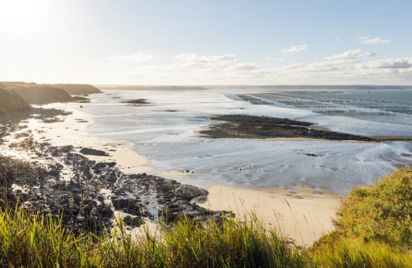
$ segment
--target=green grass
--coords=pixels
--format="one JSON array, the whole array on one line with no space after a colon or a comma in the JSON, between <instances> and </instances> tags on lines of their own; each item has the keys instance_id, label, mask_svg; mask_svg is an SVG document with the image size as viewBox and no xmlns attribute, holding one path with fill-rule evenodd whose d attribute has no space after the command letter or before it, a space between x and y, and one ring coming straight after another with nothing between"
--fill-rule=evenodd
<instances>
[{"instance_id":1,"label":"green grass","mask_svg":"<svg viewBox=\"0 0 412 268\"><path fill-rule=\"evenodd\" d=\"M341 236L346 237L355 237L363 239L365 242L372 241L377 241L389 244L395 246L401 246L407 248L411 248L412 244L412 168L401 168L395 172L381 179L375 184L369 187L361 187L354 189L343 203L342 207L338 213L336 232Z\"/></svg>"},{"instance_id":2,"label":"green grass","mask_svg":"<svg viewBox=\"0 0 412 268\"><path fill-rule=\"evenodd\" d=\"M324 237L309 249L299 248L289 243L274 231L265 230L257 220L245 221L227 219L220 223L211 220L206 224L197 223L185 218L172 225L162 226L162 232L156 235L146 232L145 236L132 238L120 222L112 233L106 232L98 236L92 234L76 235L64 228L59 220L35 215L30 215L20 208L4 210L0 211L0 265L6 267L412 267L412 255L410 250L412 169L402 169L384 178L373 186L354 189L344 202L338 214L336 231Z\"/></svg>"},{"instance_id":3,"label":"green grass","mask_svg":"<svg viewBox=\"0 0 412 268\"><path fill-rule=\"evenodd\" d=\"M411 252L412 238L412 168L401 168L368 187L360 187L353 189L347 198L343 201L336 220L336 228L334 232L321 238L308 252L313 262L319 267L412 267L412 256Z\"/></svg>"},{"instance_id":4,"label":"green grass","mask_svg":"<svg viewBox=\"0 0 412 268\"><path fill-rule=\"evenodd\" d=\"M333 240L328 243L321 243L308 250L307 253L309 261L306 263L308 267L356 267L362 268L387 267L412 267L412 256L410 252L403 249L379 242L366 242L353 239L334 237Z\"/></svg>"},{"instance_id":5,"label":"green grass","mask_svg":"<svg viewBox=\"0 0 412 268\"><path fill-rule=\"evenodd\" d=\"M206 224L199 224L185 218L172 226L166 228L161 236L150 235L147 231L145 237L132 239L120 222L113 234L106 233L100 236L89 234L81 236L76 236L62 227L60 222L52 218L45 218L37 215L31 216L27 214L21 209L0 212L0 262L3 266L14 267L148 267L303 267L304 259L298 249L282 240L273 232L268 232L256 223L242 223L229 218L220 224L212 221Z\"/></svg>"},{"instance_id":6,"label":"green grass","mask_svg":"<svg viewBox=\"0 0 412 268\"><path fill-rule=\"evenodd\" d=\"M16 209L12 211L10 210L0 212L0 262L3 267L54 267L58 264L65 267L87 266L89 259L87 248L92 245L92 241L85 236L75 236L63 228L60 222L51 218L47 218L36 215L31 216L25 213L23 209Z\"/></svg>"}]
</instances>

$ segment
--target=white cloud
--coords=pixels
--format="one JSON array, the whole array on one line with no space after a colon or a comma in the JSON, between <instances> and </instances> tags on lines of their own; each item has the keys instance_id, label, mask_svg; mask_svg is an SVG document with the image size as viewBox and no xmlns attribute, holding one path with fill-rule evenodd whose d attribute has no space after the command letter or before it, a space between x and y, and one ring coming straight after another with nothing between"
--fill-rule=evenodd
<instances>
[{"instance_id":1,"label":"white cloud","mask_svg":"<svg viewBox=\"0 0 412 268\"><path fill-rule=\"evenodd\" d=\"M369 68L384 69L393 69L397 70L408 69L412 69L412 58L404 58L394 59L390 58L392 59L388 59L376 60L368 63Z\"/></svg>"},{"instance_id":2,"label":"white cloud","mask_svg":"<svg viewBox=\"0 0 412 268\"><path fill-rule=\"evenodd\" d=\"M317 61L309 63L292 64L273 69L267 77L273 80L277 78L293 84L301 83L314 84L333 84L337 83L348 84L354 83L377 84L381 83L402 84L412 84L412 58L395 58L375 59L375 54L371 53L363 52L359 50L351 50L338 54L329 56Z\"/></svg>"},{"instance_id":3,"label":"white cloud","mask_svg":"<svg viewBox=\"0 0 412 268\"><path fill-rule=\"evenodd\" d=\"M346 61L344 62L351 61L357 61L362 59L369 58L375 56L375 54L373 53L367 52L363 52L359 49L355 49L357 50L350 50L334 55L326 57L325 60L330 61L335 61L339 62Z\"/></svg>"},{"instance_id":4,"label":"white cloud","mask_svg":"<svg viewBox=\"0 0 412 268\"><path fill-rule=\"evenodd\" d=\"M190 64L211 65L217 65L228 64L236 60L236 56L232 54L226 54L222 55L210 56L201 55L194 53L182 53L175 56L176 59L185 61L185 62Z\"/></svg>"},{"instance_id":5,"label":"white cloud","mask_svg":"<svg viewBox=\"0 0 412 268\"><path fill-rule=\"evenodd\" d=\"M117 63L130 63L143 62L147 62L153 59L153 55L147 52L140 52L139 50L139 52L132 54L129 55L113 56L106 58L110 61Z\"/></svg>"},{"instance_id":6,"label":"white cloud","mask_svg":"<svg viewBox=\"0 0 412 268\"><path fill-rule=\"evenodd\" d=\"M358 39L364 44L372 44L370 45L377 44L387 44L391 43L391 40L380 37L374 37L362 36Z\"/></svg>"},{"instance_id":7,"label":"white cloud","mask_svg":"<svg viewBox=\"0 0 412 268\"><path fill-rule=\"evenodd\" d=\"M287 58L277 57L268 56L264 57L264 60L274 62L284 62L288 59Z\"/></svg>"},{"instance_id":8,"label":"white cloud","mask_svg":"<svg viewBox=\"0 0 412 268\"><path fill-rule=\"evenodd\" d=\"M295 53L302 52L307 50L308 45L304 44L305 45L301 45L291 46L285 49L281 50L282 53Z\"/></svg>"},{"instance_id":9,"label":"white cloud","mask_svg":"<svg viewBox=\"0 0 412 268\"><path fill-rule=\"evenodd\" d=\"M134 81L139 84L257 84L334 84L369 83L373 84L386 83L396 84L400 83L407 84L412 84L412 57L398 58L378 58L374 53L363 51L359 49L353 49L325 57L312 62L290 63L284 63L268 61L258 63L250 62L239 62L234 54L214 55L202 55L194 53L184 53L174 56L174 61L168 64L156 65L138 65L124 73L123 81Z\"/></svg>"},{"instance_id":10,"label":"white cloud","mask_svg":"<svg viewBox=\"0 0 412 268\"><path fill-rule=\"evenodd\" d=\"M227 69L227 70L246 71L256 70L258 68L257 64L251 63L240 63L233 65L228 68Z\"/></svg>"},{"instance_id":11,"label":"white cloud","mask_svg":"<svg viewBox=\"0 0 412 268\"><path fill-rule=\"evenodd\" d=\"M336 73L340 73L355 72L355 69L357 69L357 65L373 58L375 55L374 53L364 52L358 49L354 50L350 50L337 54L326 57L318 61L308 63L292 64L285 66L280 70L284 71L288 71L290 73L322 73L326 74L335 72Z\"/></svg>"}]
</instances>

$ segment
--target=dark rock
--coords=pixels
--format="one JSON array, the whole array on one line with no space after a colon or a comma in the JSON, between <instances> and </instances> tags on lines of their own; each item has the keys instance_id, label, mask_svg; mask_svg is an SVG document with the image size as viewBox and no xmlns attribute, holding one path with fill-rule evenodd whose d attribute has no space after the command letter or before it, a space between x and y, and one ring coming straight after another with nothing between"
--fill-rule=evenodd
<instances>
[{"instance_id":1,"label":"dark rock","mask_svg":"<svg viewBox=\"0 0 412 268\"><path fill-rule=\"evenodd\" d=\"M83 148L80 150L80 154L81 153L85 155L102 156L108 156L110 155L105 152L101 150L98 150L90 148Z\"/></svg>"},{"instance_id":2,"label":"dark rock","mask_svg":"<svg viewBox=\"0 0 412 268\"><path fill-rule=\"evenodd\" d=\"M227 123L221 123L209 126L208 129L200 131L201 134L207 137L214 138L246 138L244 139L258 138L262 139L267 138L309 138L333 140L345 140L368 141L366 142L377 141L374 139L369 137L336 132L315 128L312 123L308 122L299 121L283 118L277 118L260 116L242 115L221 115L210 118L213 120L220 121L224 121Z\"/></svg>"},{"instance_id":3,"label":"dark rock","mask_svg":"<svg viewBox=\"0 0 412 268\"><path fill-rule=\"evenodd\" d=\"M138 199L124 198L118 198L116 197L111 199L112 203L115 209L120 210L124 212L138 216L141 214L140 211L141 203Z\"/></svg>"},{"instance_id":4,"label":"dark rock","mask_svg":"<svg viewBox=\"0 0 412 268\"><path fill-rule=\"evenodd\" d=\"M102 169L111 168L115 166L116 166L117 163L115 162L98 162L100 163L96 163L92 168L95 172L100 172Z\"/></svg>"},{"instance_id":5,"label":"dark rock","mask_svg":"<svg viewBox=\"0 0 412 268\"><path fill-rule=\"evenodd\" d=\"M122 101L122 103L132 104L143 105L149 104L149 102L145 99L136 99L132 100Z\"/></svg>"},{"instance_id":6,"label":"dark rock","mask_svg":"<svg viewBox=\"0 0 412 268\"><path fill-rule=\"evenodd\" d=\"M123 219L124 224L132 227L140 227L142 223L143 225L143 220L139 217L137 217L125 216Z\"/></svg>"},{"instance_id":7,"label":"dark rock","mask_svg":"<svg viewBox=\"0 0 412 268\"><path fill-rule=\"evenodd\" d=\"M125 219L125 224L134 227L142 224L144 218L157 220L159 216L167 222L173 222L185 215L199 221L205 221L212 217L218 219L232 214L225 212L213 212L199 206L193 202L207 199L207 191L188 185L184 185L172 180L146 174L125 174L118 169L115 162L97 162L89 159L82 154L76 152L73 146L56 147L46 143L38 143L28 136L27 140L19 142L15 146L24 150L36 152L39 158L47 161L27 163L22 163L7 157L0 157L0 203L14 207L17 203L17 199L29 211L55 217L61 217L63 225L77 233L92 232L99 234L106 228L110 228L114 221L114 212L106 200L110 199L114 209L128 213ZM62 168L69 169L73 175L68 182L60 179ZM24 186L28 193L18 193L11 190L13 184ZM102 189L107 189L110 194L106 194Z\"/></svg>"}]
</instances>

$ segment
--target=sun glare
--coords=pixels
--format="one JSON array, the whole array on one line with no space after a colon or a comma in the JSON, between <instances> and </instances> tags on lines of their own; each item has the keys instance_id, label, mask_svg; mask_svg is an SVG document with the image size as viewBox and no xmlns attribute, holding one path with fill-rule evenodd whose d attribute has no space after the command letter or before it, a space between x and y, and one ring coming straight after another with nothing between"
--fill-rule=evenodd
<instances>
[{"instance_id":1,"label":"sun glare","mask_svg":"<svg viewBox=\"0 0 412 268\"><path fill-rule=\"evenodd\" d=\"M0 28L4 31L15 33L25 33L34 31L42 26L46 21L48 15L50 0L0 0Z\"/></svg>"}]
</instances>

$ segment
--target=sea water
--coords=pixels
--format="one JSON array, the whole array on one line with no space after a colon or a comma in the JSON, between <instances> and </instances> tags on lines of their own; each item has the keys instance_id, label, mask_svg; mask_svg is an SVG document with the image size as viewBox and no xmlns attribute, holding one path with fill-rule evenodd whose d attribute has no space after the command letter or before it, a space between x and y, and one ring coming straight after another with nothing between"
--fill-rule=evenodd
<instances>
[{"instance_id":1,"label":"sea water","mask_svg":"<svg viewBox=\"0 0 412 268\"><path fill-rule=\"evenodd\" d=\"M260 115L295 119L312 122L318 126L337 131L360 135L379 136L412 136L412 90L404 88L400 89L388 89L380 88L332 90L288 90L264 88L239 88L231 87L190 90L105 90L103 94L92 95L90 103L84 105L83 110L91 114L96 121L87 129L94 135L134 142L137 153L147 157L151 166L163 174L169 171L182 171L182 177L191 177L185 181L198 186L204 186L212 182L260 187L287 187L301 186L325 189L340 193L346 193L354 186L360 184L370 184L377 179L400 166L412 164L412 143L399 141L387 142L362 142L315 140L280 140L212 139L199 136L199 131L217 122L209 120L210 116L221 114L241 114ZM145 98L150 104L136 105L125 103L129 100Z\"/></svg>"}]
</instances>

